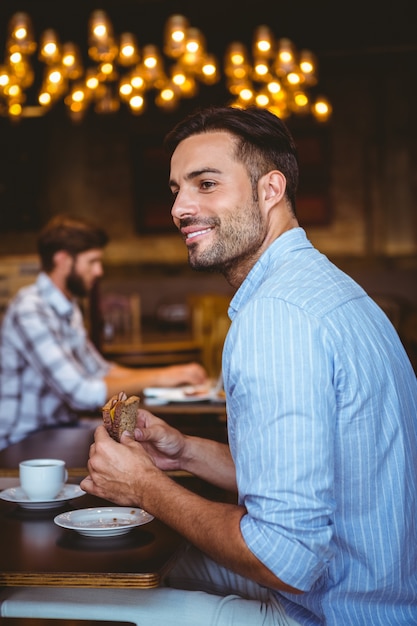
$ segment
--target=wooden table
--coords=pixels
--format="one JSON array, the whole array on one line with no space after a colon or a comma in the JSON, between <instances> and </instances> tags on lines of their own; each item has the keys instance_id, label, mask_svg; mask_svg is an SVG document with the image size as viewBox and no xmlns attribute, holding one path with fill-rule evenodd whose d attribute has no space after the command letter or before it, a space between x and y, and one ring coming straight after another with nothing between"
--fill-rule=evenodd
<instances>
[{"instance_id":1,"label":"wooden table","mask_svg":"<svg viewBox=\"0 0 417 626\"><path fill-rule=\"evenodd\" d=\"M127 534L118 537L98 538L84 537L74 531L58 527L53 520L58 513L72 509L115 505L86 494L63 503L63 508L36 510L23 509L18 504L0 499L0 586L27 586L110 587L157 587L183 548L183 540L178 534L157 520L135 528ZM85 476L89 450L96 422L91 425L70 428L61 427L36 433L0 452L0 474L4 477L15 477L18 485L18 463L25 458L48 457L65 459L71 482L76 482L76 475Z\"/></svg>"},{"instance_id":2,"label":"wooden table","mask_svg":"<svg viewBox=\"0 0 417 626\"><path fill-rule=\"evenodd\" d=\"M158 586L183 550L184 545L183 538L156 518L149 523L135 528L125 535L105 538L85 537L72 530L61 528L54 523L54 516L66 510L115 505L86 494L65 502L62 507L53 509L31 510L22 508L16 503L0 499L0 586L83 587L124 587L150 588ZM22 441L0 451L0 488L10 487L1 483L10 482L13 478L18 486L18 464L24 458L51 457L65 459L70 478L69 482L79 482L79 476L85 476L89 449L98 420L94 419L78 427L59 427L32 434ZM191 477L188 473L172 472L172 478L195 492L214 499L229 499L229 495L197 478Z\"/></svg>"},{"instance_id":3,"label":"wooden table","mask_svg":"<svg viewBox=\"0 0 417 626\"><path fill-rule=\"evenodd\" d=\"M85 537L72 530L61 528L54 523L54 517L65 510L115 505L86 494L65 504L63 508L44 510L26 510L13 503L0 500L0 586L84 587L122 587L153 588L159 586L164 576L170 569L182 551L184 543L182 538L163 523L155 519L149 523L135 528L125 535L105 538Z\"/></svg>"},{"instance_id":4,"label":"wooden table","mask_svg":"<svg viewBox=\"0 0 417 626\"><path fill-rule=\"evenodd\" d=\"M65 460L68 471L70 477L79 476L85 476L90 446L93 441L94 431L98 421L93 419L90 424L73 427L60 427L48 429L34 433L17 443L11 445L0 451L0 476L18 476L19 463L23 460L31 458L59 458Z\"/></svg>"},{"instance_id":5,"label":"wooden table","mask_svg":"<svg viewBox=\"0 0 417 626\"><path fill-rule=\"evenodd\" d=\"M193 339L171 340L165 340L161 339L157 341L131 341L104 343L102 347L102 352L105 358L127 366L141 367L164 366L196 361L201 363L201 344Z\"/></svg>"}]
</instances>

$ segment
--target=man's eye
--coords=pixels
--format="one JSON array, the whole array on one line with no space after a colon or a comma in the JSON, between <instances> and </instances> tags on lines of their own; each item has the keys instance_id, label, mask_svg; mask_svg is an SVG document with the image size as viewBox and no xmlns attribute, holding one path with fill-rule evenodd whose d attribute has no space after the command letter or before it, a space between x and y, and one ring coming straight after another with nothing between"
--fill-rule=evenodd
<instances>
[{"instance_id":1,"label":"man's eye","mask_svg":"<svg viewBox=\"0 0 417 626\"><path fill-rule=\"evenodd\" d=\"M212 181L202 181L201 183L201 187L204 189L210 189L215 186L215 183Z\"/></svg>"}]
</instances>

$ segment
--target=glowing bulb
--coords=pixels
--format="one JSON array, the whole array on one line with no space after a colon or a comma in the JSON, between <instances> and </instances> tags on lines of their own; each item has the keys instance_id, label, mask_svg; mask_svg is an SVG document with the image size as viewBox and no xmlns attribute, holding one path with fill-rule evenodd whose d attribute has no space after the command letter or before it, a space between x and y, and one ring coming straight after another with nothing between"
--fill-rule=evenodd
<instances>
[{"instance_id":1,"label":"glowing bulb","mask_svg":"<svg viewBox=\"0 0 417 626\"><path fill-rule=\"evenodd\" d=\"M299 75L298 74L294 72L290 72L287 76L287 81L292 85L297 85L299 84L301 80Z\"/></svg>"},{"instance_id":2,"label":"glowing bulb","mask_svg":"<svg viewBox=\"0 0 417 626\"><path fill-rule=\"evenodd\" d=\"M19 52L14 52L14 53L10 55L10 62L13 64L17 64L21 62L22 60L22 54Z\"/></svg>"},{"instance_id":3,"label":"glowing bulb","mask_svg":"<svg viewBox=\"0 0 417 626\"><path fill-rule=\"evenodd\" d=\"M21 40L25 39L25 38L27 35L27 30L26 28L22 26L15 31L15 35L16 39Z\"/></svg>"},{"instance_id":4,"label":"glowing bulb","mask_svg":"<svg viewBox=\"0 0 417 626\"><path fill-rule=\"evenodd\" d=\"M50 73L48 77L48 78L50 82L56 85L57 84L62 80L62 75L60 71L59 70L55 70L51 72Z\"/></svg>"},{"instance_id":5,"label":"glowing bulb","mask_svg":"<svg viewBox=\"0 0 417 626\"><path fill-rule=\"evenodd\" d=\"M139 95L135 95L129 100L129 104L132 109L137 110L141 109L143 107L144 103L144 99L143 97Z\"/></svg>"},{"instance_id":6,"label":"glowing bulb","mask_svg":"<svg viewBox=\"0 0 417 626\"><path fill-rule=\"evenodd\" d=\"M43 106L48 106L51 102L52 99L50 94L47 92L43 92L39 95L38 100L39 104L40 104Z\"/></svg>"}]
</instances>

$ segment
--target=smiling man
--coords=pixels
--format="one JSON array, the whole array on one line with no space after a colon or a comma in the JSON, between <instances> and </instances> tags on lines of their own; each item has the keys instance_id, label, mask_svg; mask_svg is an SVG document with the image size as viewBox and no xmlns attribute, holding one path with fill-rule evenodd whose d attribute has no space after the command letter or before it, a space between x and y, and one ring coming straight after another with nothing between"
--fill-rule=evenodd
<instances>
[{"instance_id":1,"label":"smiling man","mask_svg":"<svg viewBox=\"0 0 417 626\"><path fill-rule=\"evenodd\" d=\"M286 180L282 171L275 171L268 181L269 188L253 187L246 163L234 158L230 161L235 149L236 139L231 135L221 131L214 131L204 138L200 135L188 137L178 148L172 160L170 186L176 200L172 212L174 222L180 231L188 248L190 266L197 270L216 270L224 274L231 286L238 287L251 267L279 234L298 225L290 204L288 210L274 215L280 219L269 220L267 210L261 213L258 193L266 194L276 202L277 192L284 199ZM210 155L211 167L195 168L195 163L207 161L206 153ZM218 165L228 158L228 168L219 169ZM210 151L204 152L204 140ZM202 153L206 158L202 161Z\"/></svg>"},{"instance_id":2,"label":"smiling man","mask_svg":"<svg viewBox=\"0 0 417 626\"><path fill-rule=\"evenodd\" d=\"M186 243L191 264L197 270L219 270L236 289L229 311L232 322L223 350L223 371L227 405L229 445L184 435L147 411L139 410L134 438L125 432L119 444L112 440L103 426L97 428L89 459L89 475L80 484L84 490L122 505L140 506L185 536L190 547L173 569L164 588L152 590L77 590L77 600L82 601L83 615L173 626L262 626L302 624L307 626L396 626L417 623L417 419L417 381L398 335L386 316L363 289L314 248L296 219L297 160L294 142L282 120L262 109L217 108L201 110L179 124L167 138L171 159L170 185L174 195L172 216ZM236 503L215 502L187 490L169 477L165 470L183 470L236 494ZM67 617L75 617L67 594L53 590L57 604L67 602ZM63 616L62 606L45 613L50 617Z\"/></svg>"}]
</instances>

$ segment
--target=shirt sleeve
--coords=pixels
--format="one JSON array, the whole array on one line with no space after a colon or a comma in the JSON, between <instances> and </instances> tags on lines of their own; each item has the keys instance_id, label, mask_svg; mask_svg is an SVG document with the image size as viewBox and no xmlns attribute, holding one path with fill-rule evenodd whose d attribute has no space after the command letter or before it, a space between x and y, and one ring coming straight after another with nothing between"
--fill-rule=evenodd
<instances>
[{"instance_id":1,"label":"shirt sleeve","mask_svg":"<svg viewBox=\"0 0 417 626\"><path fill-rule=\"evenodd\" d=\"M332 383L333 369L329 338L322 322L296 307L272 297L252 300L233 322L225 347L225 361L229 383L228 407L231 448L235 460L240 501L248 510L241 522L241 531L250 550L283 581L302 590L309 590L324 571L332 556L331 543L332 534L331 515L334 509L333 486L333 439L336 414L336 399Z\"/></svg>"},{"instance_id":2,"label":"shirt sleeve","mask_svg":"<svg viewBox=\"0 0 417 626\"><path fill-rule=\"evenodd\" d=\"M22 309L15 314L13 321L14 329L24 358L54 392L71 408L76 411L88 410L95 410L105 402L106 396L106 386L103 378L111 366L101 356L87 337L85 329L80 321L75 317L76 322L75 327L69 324L67 329L62 324L62 319L59 326L56 318L45 308L31 304L31 306Z\"/></svg>"}]
</instances>

